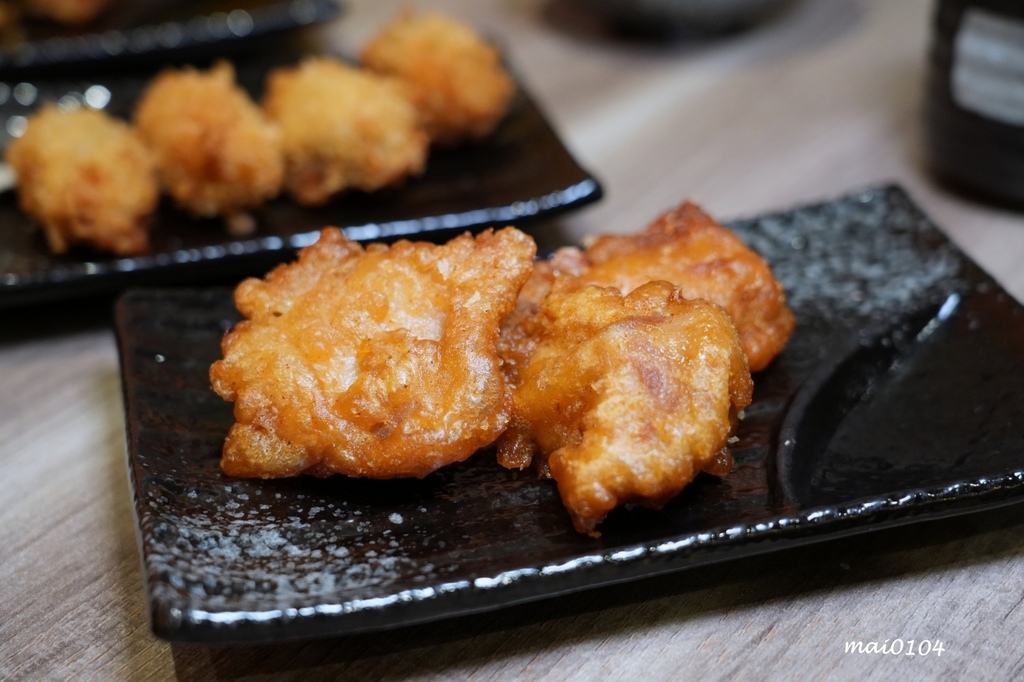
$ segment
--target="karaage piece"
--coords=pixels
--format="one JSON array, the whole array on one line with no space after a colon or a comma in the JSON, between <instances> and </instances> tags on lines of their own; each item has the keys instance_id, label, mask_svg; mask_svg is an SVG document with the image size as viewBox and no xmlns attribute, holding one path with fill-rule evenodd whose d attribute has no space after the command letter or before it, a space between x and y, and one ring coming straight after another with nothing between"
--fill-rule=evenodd
<instances>
[{"instance_id":1,"label":"karaage piece","mask_svg":"<svg viewBox=\"0 0 1024 682\"><path fill-rule=\"evenodd\" d=\"M278 194L282 185L284 170L280 130L234 81L234 68L228 62L219 62L210 71L202 72L189 68L165 71L156 77L143 94L135 110L134 121L143 138L156 154L162 185L179 205L197 217L232 216L244 213Z\"/></svg>"},{"instance_id":2,"label":"karaage piece","mask_svg":"<svg viewBox=\"0 0 1024 682\"><path fill-rule=\"evenodd\" d=\"M28 14L40 16L60 23L77 25L88 23L99 16L114 4L114 0L20 0L20 4Z\"/></svg>"},{"instance_id":3,"label":"karaage piece","mask_svg":"<svg viewBox=\"0 0 1024 682\"><path fill-rule=\"evenodd\" d=\"M498 444L504 461L530 460L535 453L547 456L547 466L577 530L596 536L596 527L613 508L626 503L658 508L675 496L703 469L720 470L720 457L727 449L736 413L751 402L752 382L737 334L726 311L703 300L687 300L668 282L651 282L624 297L611 287L562 288L557 282L540 312L540 340L514 394L514 424Z\"/></svg>"},{"instance_id":4,"label":"karaage piece","mask_svg":"<svg viewBox=\"0 0 1024 682\"><path fill-rule=\"evenodd\" d=\"M705 299L724 307L731 316L738 331L751 371L762 371L783 349L795 326L795 317L786 304L784 291L765 261L730 231L720 225L693 203L687 202L662 215L642 232L634 235L599 237L589 245L584 254L589 266L580 278L580 283L615 287L626 294L649 280L666 280L679 287L684 298Z\"/></svg>"},{"instance_id":5,"label":"karaage piece","mask_svg":"<svg viewBox=\"0 0 1024 682\"><path fill-rule=\"evenodd\" d=\"M496 439L508 422L512 403L496 351L499 321L514 307L518 291L529 275L536 249L533 239L513 228L456 237L445 245L400 241L391 246L372 244L365 249L333 228L322 231L319 241L301 251L297 262L280 266L263 279L248 279L235 290L236 305L245 318L222 341L223 358L211 367L211 383L218 394L234 403L235 425L231 428L223 450L222 471L233 476L270 478L309 474L324 477L335 473L370 478L422 477L444 465L462 460Z\"/></svg>"},{"instance_id":6,"label":"karaage piece","mask_svg":"<svg viewBox=\"0 0 1024 682\"><path fill-rule=\"evenodd\" d=\"M125 124L102 112L86 109L63 111L48 103L29 118L25 134L10 144L4 156L17 175L17 191L21 208L41 224L52 252L64 253L70 245L78 243L120 255L132 255L144 252L148 247L147 221L158 205L159 195L154 160L140 138Z\"/></svg>"},{"instance_id":7,"label":"karaage piece","mask_svg":"<svg viewBox=\"0 0 1024 682\"><path fill-rule=\"evenodd\" d=\"M506 113L514 91L513 80L503 68L498 50L481 38L472 28L461 22L438 14L415 15L407 12L387 27L364 48L361 61L372 70L399 78L407 86L428 133L434 142L448 144L483 138L491 133Z\"/></svg>"},{"instance_id":8,"label":"karaage piece","mask_svg":"<svg viewBox=\"0 0 1024 682\"><path fill-rule=\"evenodd\" d=\"M518 385L520 377L539 341L540 334L538 314L556 279L566 276L578 276L585 270L585 264L581 251L574 247L563 247L555 252L550 258L536 262L534 269L521 290L514 309L502 322L498 345L498 350L506 380L514 388Z\"/></svg>"},{"instance_id":9,"label":"karaage piece","mask_svg":"<svg viewBox=\"0 0 1024 682\"><path fill-rule=\"evenodd\" d=\"M313 58L294 67L277 70L269 76L263 105L268 115L281 126L286 166L286 187L299 203L310 205L322 204L336 193L349 188L371 191L393 184L408 176L421 174L425 167L430 140L419 125L415 108L400 84L393 79L350 67L330 58Z\"/></svg>"}]
</instances>

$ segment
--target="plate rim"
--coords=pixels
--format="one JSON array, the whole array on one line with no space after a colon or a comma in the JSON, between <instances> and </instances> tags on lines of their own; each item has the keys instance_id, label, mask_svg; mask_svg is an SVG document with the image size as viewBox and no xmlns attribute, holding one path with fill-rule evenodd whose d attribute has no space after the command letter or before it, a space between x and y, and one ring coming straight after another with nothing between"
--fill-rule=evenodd
<instances>
[{"instance_id":1,"label":"plate rim","mask_svg":"<svg viewBox=\"0 0 1024 682\"><path fill-rule=\"evenodd\" d=\"M210 47L236 44L281 32L313 25L335 19L346 10L346 0L279 0L268 6L252 9L239 8L247 15L250 23L232 29L230 12L200 12L186 19L107 30L102 32L87 32L71 37L58 37L24 41L0 50L0 79L7 80L19 78L36 71L50 72L54 68L79 69L121 62L125 60L154 57ZM217 25L200 31L191 24L202 19L208 22L216 20Z\"/></svg>"}]
</instances>

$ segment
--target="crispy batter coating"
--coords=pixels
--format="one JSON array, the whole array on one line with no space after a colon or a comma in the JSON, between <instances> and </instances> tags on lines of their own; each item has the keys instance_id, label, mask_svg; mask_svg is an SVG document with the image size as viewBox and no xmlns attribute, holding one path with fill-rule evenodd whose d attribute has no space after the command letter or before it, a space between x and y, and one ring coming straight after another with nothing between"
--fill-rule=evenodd
<instances>
[{"instance_id":1,"label":"crispy batter coating","mask_svg":"<svg viewBox=\"0 0 1024 682\"><path fill-rule=\"evenodd\" d=\"M113 4L114 0L19 0L27 13L44 17L60 23L71 24L83 24L93 20L103 13Z\"/></svg>"},{"instance_id":2,"label":"crispy batter coating","mask_svg":"<svg viewBox=\"0 0 1024 682\"><path fill-rule=\"evenodd\" d=\"M514 309L502 322L497 351L502 360L502 369L508 383L514 388L518 385L522 373L539 341L540 335L540 309L558 278L579 276L585 270L586 264L580 250L574 247L565 247L557 250L549 259L537 261L529 278L521 290ZM508 468L524 468L521 466L511 466Z\"/></svg>"},{"instance_id":3,"label":"crispy batter coating","mask_svg":"<svg viewBox=\"0 0 1024 682\"><path fill-rule=\"evenodd\" d=\"M597 237L584 252L572 247L561 248L549 259L538 263L531 278L522 290L516 309L503 324L499 346L507 379L514 387L537 342L538 312L555 281L564 282L563 287L611 286L626 294L648 281L665 280L679 287L684 298L709 300L725 308L736 326L752 372L764 370L784 347L795 326L795 317L786 304L784 291L764 261L732 233L717 223L693 203L686 202L675 209L665 213L639 234Z\"/></svg>"},{"instance_id":4,"label":"crispy batter coating","mask_svg":"<svg viewBox=\"0 0 1024 682\"><path fill-rule=\"evenodd\" d=\"M99 111L80 109L63 112L48 103L30 118L25 134L10 145L6 152L6 159L18 176L18 195L21 208L41 223L51 249L57 253L65 252L70 244L80 243L121 255L139 254L147 249L147 220L158 204L158 190L154 160L136 133L123 123Z\"/></svg>"},{"instance_id":5,"label":"crispy batter coating","mask_svg":"<svg viewBox=\"0 0 1024 682\"><path fill-rule=\"evenodd\" d=\"M162 185L179 205L199 217L230 216L244 212L277 195L282 185L284 169L280 131L235 83L233 66L226 62L219 62L207 73L192 69L166 70L154 79L142 96L136 108L134 119L140 133L156 154Z\"/></svg>"},{"instance_id":6,"label":"crispy batter coating","mask_svg":"<svg viewBox=\"0 0 1024 682\"><path fill-rule=\"evenodd\" d=\"M406 13L387 27L364 48L361 61L371 70L398 77L406 84L421 115L424 126L433 141L443 144L451 144L484 137L490 134L505 115L514 92L513 81L501 65L499 52L480 37L472 28L461 22L438 14L414 15Z\"/></svg>"},{"instance_id":7,"label":"crispy batter coating","mask_svg":"<svg viewBox=\"0 0 1024 682\"><path fill-rule=\"evenodd\" d=\"M610 510L621 504L664 505L701 471L725 476L732 467L727 445L736 413L752 401L751 370L765 368L784 347L796 321L765 261L689 201L662 216L637 235L597 237L585 251L566 247L538 264L521 293L514 311L503 323L499 348L507 381L515 388L512 421L498 442L498 462L506 467L522 469L534 464L557 481L562 500L579 531L596 535L596 528Z\"/></svg>"},{"instance_id":8,"label":"crispy batter coating","mask_svg":"<svg viewBox=\"0 0 1024 682\"><path fill-rule=\"evenodd\" d=\"M300 66L280 69L270 74L263 106L269 116L279 124L283 132L287 188L299 203L310 205L323 204L334 194L350 187L372 192L409 176L421 174L425 168L429 139L419 125L417 114L403 87L393 79L350 67L330 58L306 59Z\"/></svg>"},{"instance_id":9,"label":"crispy batter coating","mask_svg":"<svg viewBox=\"0 0 1024 682\"><path fill-rule=\"evenodd\" d=\"M616 287L625 294L650 280L666 280L680 288L684 298L705 299L724 307L731 316L738 331L752 372L765 369L786 344L795 326L795 317L786 304L784 292L764 260L730 231L720 225L693 203L687 202L662 215L639 234L623 236L602 236L589 245L584 254L589 266L580 279L580 283Z\"/></svg>"},{"instance_id":10,"label":"crispy batter coating","mask_svg":"<svg viewBox=\"0 0 1024 682\"><path fill-rule=\"evenodd\" d=\"M535 450L547 455L547 466L577 530L591 534L613 508L626 503L660 508L704 469L718 469L732 430L734 413L751 402L752 384L745 357L730 318L719 306L700 300L685 300L671 284L660 281L644 284L625 297L613 288L561 286L558 281L544 302L539 319L539 341L514 395L514 423L499 443L500 456L504 461L531 460Z\"/></svg>"},{"instance_id":11,"label":"crispy batter coating","mask_svg":"<svg viewBox=\"0 0 1024 682\"><path fill-rule=\"evenodd\" d=\"M422 477L444 465L466 459L478 449L494 441L508 423L512 391L505 385L495 347L500 320L512 310L519 290L531 270L536 247L531 238L513 228L457 237L444 245L400 241L391 246L372 244L365 249L332 227L323 231L318 242L300 252L297 262L280 266L263 279L248 279L235 290L236 305L245 318L222 341L223 358L211 367L211 380L216 393L233 402L236 420L223 449L222 468L228 475L270 478L307 474L325 476L335 473L371 478Z\"/></svg>"}]
</instances>

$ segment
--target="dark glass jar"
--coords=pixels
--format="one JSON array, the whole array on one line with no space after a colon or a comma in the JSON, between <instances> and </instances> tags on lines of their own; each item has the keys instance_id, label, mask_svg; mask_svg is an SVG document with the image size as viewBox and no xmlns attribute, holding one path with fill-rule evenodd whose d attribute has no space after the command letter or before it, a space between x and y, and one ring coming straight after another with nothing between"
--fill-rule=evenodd
<instances>
[{"instance_id":1,"label":"dark glass jar","mask_svg":"<svg viewBox=\"0 0 1024 682\"><path fill-rule=\"evenodd\" d=\"M938 0L926 90L926 137L933 167L943 178L983 196L1024 206L1024 0Z\"/></svg>"}]
</instances>

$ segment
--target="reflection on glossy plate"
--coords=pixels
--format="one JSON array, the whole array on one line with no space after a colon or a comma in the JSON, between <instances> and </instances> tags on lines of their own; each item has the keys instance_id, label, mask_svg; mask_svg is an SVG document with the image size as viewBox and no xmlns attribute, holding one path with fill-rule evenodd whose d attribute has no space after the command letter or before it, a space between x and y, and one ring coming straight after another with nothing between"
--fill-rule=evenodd
<instances>
[{"instance_id":1,"label":"reflection on glossy plate","mask_svg":"<svg viewBox=\"0 0 1024 682\"><path fill-rule=\"evenodd\" d=\"M195 55L215 48L218 54L225 55L235 47L253 39L329 20L339 15L342 5L341 0L116 0L109 11L84 26L70 26L24 16L15 27L0 35L0 72L7 76L29 70L61 68L66 70L116 61L136 63L141 59L167 59L171 56Z\"/></svg>"},{"instance_id":2,"label":"reflection on glossy plate","mask_svg":"<svg viewBox=\"0 0 1024 682\"><path fill-rule=\"evenodd\" d=\"M490 450L420 481L298 480L267 481L228 479L218 469L221 444L232 421L231 407L211 392L206 370L219 355L219 338L237 320L228 291L143 290L127 293L118 304L117 326L123 372L129 464L153 628L163 638L180 641L233 642L315 637L386 628L478 611L844 535L1019 501L1024 485L1024 309L942 235L897 187L882 187L818 205L733 223L734 230L771 262L799 319L794 338L778 360L756 378L755 398L739 428L735 471L723 480L702 476L663 510L616 510L597 540L575 533L551 482L498 468Z\"/></svg>"},{"instance_id":3,"label":"reflection on glossy plate","mask_svg":"<svg viewBox=\"0 0 1024 682\"><path fill-rule=\"evenodd\" d=\"M164 201L151 224L151 254L123 259L80 248L59 256L51 253L40 230L19 210L14 192L0 193L0 308L118 290L132 285L179 284L218 279L222 282L264 272L314 240L319 229L327 225L341 226L352 239L367 240L518 223L585 205L600 198L602 191L597 180L577 164L521 84L508 114L495 133L479 143L431 152L426 173L399 186L372 193L348 192L321 208L303 208L284 196L253 212L258 228L252 238L231 238L221 220L195 220ZM0 103L0 146L5 146L24 119L41 101L52 100L71 106L93 106L127 119L150 76L121 75L112 80L27 84ZM276 64L297 63L299 55L274 54L261 63L246 61L237 64L238 81L258 98L268 69Z\"/></svg>"}]
</instances>

